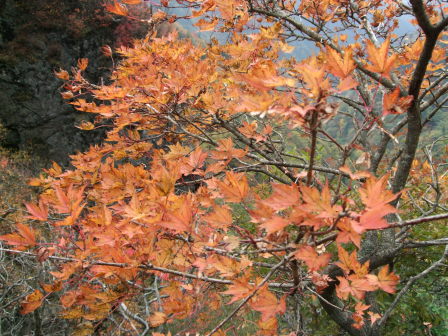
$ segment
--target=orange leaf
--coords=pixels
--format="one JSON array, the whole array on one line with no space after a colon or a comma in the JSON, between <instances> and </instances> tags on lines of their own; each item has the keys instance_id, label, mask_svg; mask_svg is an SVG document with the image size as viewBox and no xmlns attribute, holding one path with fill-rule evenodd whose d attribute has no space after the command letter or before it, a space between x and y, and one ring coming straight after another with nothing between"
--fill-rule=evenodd
<instances>
[{"instance_id":1,"label":"orange leaf","mask_svg":"<svg viewBox=\"0 0 448 336\"><path fill-rule=\"evenodd\" d=\"M272 184L273 192L271 196L267 199L263 201L263 205L264 204L270 207L275 210L282 210L286 209L291 206L297 205L299 203L300 197L299 191L296 185L290 185L280 184L274 183L276 184Z\"/></svg>"},{"instance_id":2,"label":"orange leaf","mask_svg":"<svg viewBox=\"0 0 448 336\"><path fill-rule=\"evenodd\" d=\"M346 77L342 80L339 83L338 88L338 92L342 92L347 91L353 89L358 86L359 83L351 76L347 76L349 77Z\"/></svg>"},{"instance_id":3,"label":"orange leaf","mask_svg":"<svg viewBox=\"0 0 448 336\"><path fill-rule=\"evenodd\" d=\"M248 283L248 279L246 278L238 278L240 279L236 279L232 285L229 285L228 289L224 292L222 292L222 294L233 295L233 298L227 303L230 304L244 298L251 294L254 289L254 287Z\"/></svg>"},{"instance_id":4,"label":"orange leaf","mask_svg":"<svg viewBox=\"0 0 448 336\"><path fill-rule=\"evenodd\" d=\"M218 181L217 183L224 198L229 202L239 203L244 201L249 192L249 188L246 175L242 173L235 173L231 171L226 173L226 178L222 181Z\"/></svg>"},{"instance_id":5,"label":"orange leaf","mask_svg":"<svg viewBox=\"0 0 448 336\"><path fill-rule=\"evenodd\" d=\"M0 236L0 240L4 240L10 245L16 246L20 249L27 247L32 247L36 245L36 236L34 230L18 222L17 227L18 233L9 234Z\"/></svg>"},{"instance_id":6,"label":"orange leaf","mask_svg":"<svg viewBox=\"0 0 448 336\"><path fill-rule=\"evenodd\" d=\"M151 325L151 327L157 327L165 323L167 319L167 315L165 313L158 311L157 311L153 313L148 319Z\"/></svg>"},{"instance_id":7,"label":"orange leaf","mask_svg":"<svg viewBox=\"0 0 448 336\"><path fill-rule=\"evenodd\" d=\"M354 229L351 223L352 222L345 218L340 220L337 224L337 228L340 230L337 235L336 242L341 243L347 243L351 241L352 242L359 248L360 248L361 236Z\"/></svg>"},{"instance_id":8,"label":"orange leaf","mask_svg":"<svg viewBox=\"0 0 448 336\"><path fill-rule=\"evenodd\" d=\"M395 293L396 287L399 281L399 276L393 273L394 272L389 272L389 266L387 265L383 267L382 267L379 272L377 276L377 284L379 288L386 292L391 294Z\"/></svg>"},{"instance_id":9,"label":"orange leaf","mask_svg":"<svg viewBox=\"0 0 448 336\"><path fill-rule=\"evenodd\" d=\"M86 58L81 58L80 60L79 58L77 64L79 69L82 71L84 71L87 67L88 63L88 59Z\"/></svg>"},{"instance_id":10,"label":"orange leaf","mask_svg":"<svg viewBox=\"0 0 448 336\"><path fill-rule=\"evenodd\" d=\"M388 53L390 45L390 38L387 38L379 48L376 48L374 44L370 41L367 41L367 50L369 55L368 58L372 64L367 66L368 70L382 74L385 78L390 78L390 73L395 64L398 55L394 54L389 57Z\"/></svg>"},{"instance_id":11,"label":"orange leaf","mask_svg":"<svg viewBox=\"0 0 448 336\"><path fill-rule=\"evenodd\" d=\"M338 52L331 48L327 47L326 57L328 66L331 73L337 77L343 79L349 76L352 71L356 68L356 66L352 58L352 49L347 49L345 50L343 58L340 56Z\"/></svg>"},{"instance_id":12,"label":"orange leaf","mask_svg":"<svg viewBox=\"0 0 448 336\"><path fill-rule=\"evenodd\" d=\"M34 292L30 294L26 297L24 302L20 303L22 308L20 312L23 315L27 314L32 312L38 308L42 305L42 301L44 296L40 290L35 290Z\"/></svg>"},{"instance_id":13,"label":"orange leaf","mask_svg":"<svg viewBox=\"0 0 448 336\"><path fill-rule=\"evenodd\" d=\"M101 47L101 50L103 54L107 57L111 57L113 53L111 47L109 45L105 45Z\"/></svg>"},{"instance_id":14,"label":"orange leaf","mask_svg":"<svg viewBox=\"0 0 448 336\"><path fill-rule=\"evenodd\" d=\"M124 16L128 15L128 11L126 7L115 0L113 4L107 4L106 6L106 10L110 12L115 14Z\"/></svg>"},{"instance_id":15,"label":"orange leaf","mask_svg":"<svg viewBox=\"0 0 448 336\"><path fill-rule=\"evenodd\" d=\"M57 78L64 80L69 80L70 78L69 73L65 70L61 69L59 72L55 71L55 74Z\"/></svg>"},{"instance_id":16,"label":"orange leaf","mask_svg":"<svg viewBox=\"0 0 448 336\"><path fill-rule=\"evenodd\" d=\"M396 89L384 95L383 102L383 115L394 114L400 114L405 112L409 107L413 100L413 96L400 97L400 89L396 87Z\"/></svg>"},{"instance_id":17,"label":"orange leaf","mask_svg":"<svg viewBox=\"0 0 448 336\"><path fill-rule=\"evenodd\" d=\"M29 203L25 203L25 205L28 211L32 216L27 216L27 218L33 219L41 221L46 221L48 217L48 206L44 203L42 199L40 199L38 205L36 205Z\"/></svg>"},{"instance_id":18,"label":"orange leaf","mask_svg":"<svg viewBox=\"0 0 448 336\"><path fill-rule=\"evenodd\" d=\"M245 156L246 155L246 151L241 149L238 149L234 148L232 138L228 137L230 138L223 139L219 141L219 145L215 151L212 151L211 155L213 159L218 160L225 160L229 161L233 159L234 158L241 158Z\"/></svg>"},{"instance_id":19,"label":"orange leaf","mask_svg":"<svg viewBox=\"0 0 448 336\"><path fill-rule=\"evenodd\" d=\"M260 227L266 230L267 234L270 234L281 230L291 223L287 220L286 219L279 216L273 216L273 217L267 220L260 225Z\"/></svg>"},{"instance_id":20,"label":"orange leaf","mask_svg":"<svg viewBox=\"0 0 448 336\"><path fill-rule=\"evenodd\" d=\"M398 194L393 194L391 191L387 190L387 182L389 177L388 173L379 179L372 176L368 179L360 190L361 199L367 208L376 208L379 206L385 205L395 200Z\"/></svg>"},{"instance_id":21,"label":"orange leaf","mask_svg":"<svg viewBox=\"0 0 448 336\"><path fill-rule=\"evenodd\" d=\"M360 264L357 259L357 255L356 251L354 251L350 254L343 248L340 246L338 246L338 252L339 260L335 264L341 268L344 272L345 274L349 274L352 270L354 271L360 267Z\"/></svg>"},{"instance_id":22,"label":"orange leaf","mask_svg":"<svg viewBox=\"0 0 448 336\"><path fill-rule=\"evenodd\" d=\"M262 321L266 321L273 317L277 314L284 314L286 310L286 306L285 297L282 297L279 301L274 294L264 287L258 291L257 295L251 301L250 305L254 310L258 311L262 314L261 319Z\"/></svg>"},{"instance_id":23,"label":"orange leaf","mask_svg":"<svg viewBox=\"0 0 448 336\"><path fill-rule=\"evenodd\" d=\"M210 21L204 20L205 19L200 19L193 25L200 28L199 32L212 31L216 27L219 22L218 18L215 18Z\"/></svg>"},{"instance_id":24,"label":"orange leaf","mask_svg":"<svg viewBox=\"0 0 448 336\"><path fill-rule=\"evenodd\" d=\"M204 221L205 221L212 227L218 229L225 229L229 227L232 223L232 214L228 207L222 206L219 206L215 207L213 212L210 213L203 217L202 217Z\"/></svg>"},{"instance_id":25,"label":"orange leaf","mask_svg":"<svg viewBox=\"0 0 448 336\"><path fill-rule=\"evenodd\" d=\"M324 253L319 256L315 249L311 246L307 245L299 248L295 255L296 258L305 262L308 267L310 271L315 271L319 270L328 265L331 257L330 253Z\"/></svg>"}]
</instances>

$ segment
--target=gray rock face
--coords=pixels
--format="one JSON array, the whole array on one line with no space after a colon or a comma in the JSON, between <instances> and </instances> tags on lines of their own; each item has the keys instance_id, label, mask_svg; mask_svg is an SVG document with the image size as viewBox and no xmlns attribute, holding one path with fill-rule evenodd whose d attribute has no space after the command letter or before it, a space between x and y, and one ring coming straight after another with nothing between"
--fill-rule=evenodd
<instances>
[{"instance_id":1,"label":"gray rock face","mask_svg":"<svg viewBox=\"0 0 448 336\"><path fill-rule=\"evenodd\" d=\"M104 45L114 45L114 31L121 22L106 13L101 5L102 1L88 0L0 0L0 122L7 130L7 135L3 145L31 150L36 154L63 164L67 163L69 155L101 139L100 133L82 131L74 127L80 120L90 118L90 116L79 112L61 98L60 92L63 82L54 76L54 70L61 68L68 70L77 63L78 58L89 58L89 65L86 71L86 77L94 83L108 78L111 64L110 60L102 55L100 49Z\"/></svg>"}]
</instances>

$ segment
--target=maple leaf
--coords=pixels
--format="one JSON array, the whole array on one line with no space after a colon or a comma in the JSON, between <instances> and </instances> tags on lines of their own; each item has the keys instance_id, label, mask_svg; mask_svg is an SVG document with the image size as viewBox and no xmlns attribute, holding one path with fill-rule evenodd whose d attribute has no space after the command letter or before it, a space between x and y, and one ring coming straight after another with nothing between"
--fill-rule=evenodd
<instances>
[{"instance_id":1,"label":"maple leaf","mask_svg":"<svg viewBox=\"0 0 448 336\"><path fill-rule=\"evenodd\" d=\"M6 241L10 245L16 246L16 249L23 250L29 247L32 247L36 245L36 235L33 229L23 224L19 223L16 225L17 233L8 234L0 236L0 240Z\"/></svg>"},{"instance_id":2,"label":"maple leaf","mask_svg":"<svg viewBox=\"0 0 448 336\"><path fill-rule=\"evenodd\" d=\"M399 276L393 273L394 272L389 272L389 266L387 265L383 267L382 267L379 272L377 276L374 276L370 275L370 280L372 284L378 287L384 291L391 294L395 293L396 287L399 281Z\"/></svg>"},{"instance_id":3,"label":"maple leaf","mask_svg":"<svg viewBox=\"0 0 448 336\"><path fill-rule=\"evenodd\" d=\"M210 21L208 21L204 19L199 19L194 25L194 26L199 27L199 31L202 32L211 31L215 29L219 22L219 18L215 18Z\"/></svg>"},{"instance_id":4,"label":"maple leaf","mask_svg":"<svg viewBox=\"0 0 448 336\"><path fill-rule=\"evenodd\" d=\"M262 321L266 321L273 317L277 314L284 314L286 310L286 298L285 296L278 300L276 296L265 287L259 290L256 296L251 300L250 305L253 309L260 312Z\"/></svg>"},{"instance_id":5,"label":"maple leaf","mask_svg":"<svg viewBox=\"0 0 448 336\"><path fill-rule=\"evenodd\" d=\"M291 223L290 222L290 221L282 217L278 216L273 216L273 217L263 222L260 226L262 228L266 230L267 234L270 234L281 230Z\"/></svg>"},{"instance_id":6,"label":"maple leaf","mask_svg":"<svg viewBox=\"0 0 448 336\"><path fill-rule=\"evenodd\" d=\"M378 179L373 176L367 179L367 180L363 186L359 191L362 201L366 207L371 209L388 204L389 203L396 199L399 194L394 194L390 191L386 189L389 176L388 173L379 179Z\"/></svg>"},{"instance_id":7,"label":"maple leaf","mask_svg":"<svg viewBox=\"0 0 448 336\"><path fill-rule=\"evenodd\" d=\"M186 197L181 197L183 198L179 198L178 203L180 203L179 207L174 210L168 211L165 215L163 220L157 224L159 225L175 231L180 233L183 232L190 232L192 229L192 225L194 214L194 207L193 207L190 199Z\"/></svg>"},{"instance_id":8,"label":"maple leaf","mask_svg":"<svg viewBox=\"0 0 448 336\"><path fill-rule=\"evenodd\" d=\"M324 253L319 255L313 247L308 245L306 245L299 248L295 254L296 258L305 262L308 267L310 272L319 270L328 265L331 257L330 253Z\"/></svg>"},{"instance_id":9,"label":"maple leaf","mask_svg":"<svg viewBox=\"0 0 448 336\"><path fill-rule=\"evenodd\" d=\"M338 248L338 252L339 260L335 264L341 268L347 276L350 272L360 268L360 264L357 259L357 255L356 251L354 251L350 254L341 246L339 244Z\"/></svg>"},{"instance_id":10,"label":"maple leaf","mask_svg":"<svg viewBox=\"0 0 448 336\"><path fill-rule=\"evenodd\" d=\"M228 286L228 288L226 291L222 292L222 294L231 295L233 296L231 300L227 303L230 304L246 297L253 292L255 288L253 285L249 284L248 278L247 277L243 277L241 278L235 279L233 284Z\"/></svg>"},{"instance_id":11,"label":"maple leaf","mask_svg":"<svg viewBox=\"0 0 448 336\"><path fill-rule=\"evenodd\" d=\"M211 152L211 156L213 159L220 160L224 160L229 161L235 158L242 158L246 155L246 151L241 149L238 149L234 148L233 142L232 138L227 138L219 141L219 145L216 149L216 150Z\"/></svg>"},{"instance_id":12,"label":"maple leaf","mask_svg":"<svg viewBox=\"0 0 448 336\"><path fill-rule=\"evenodd\" d=\"M88 64L88 59L86 58L80 58L82 59L78 59L78 64L77 62L78 68L82 71L83 71L87 68Z\"/></svg>"},{"instance_id":13,"label":"maple leaf","mask_svg":"<svg viewBox=\"0 0 448 336\"><path fill-rule=\"evenodd\" d=\"M150 323L151 327L157 327L165 323L168 317L167 316L164 312L156 311L150 316L149 316L148 320Z\"/></svg>"},{"instance_id":14,"label":"maple leaf","mask_svg":"<svg viewBox=\"0 0 448 336\"><path fill-rule=\"evenodd\" d=\"M286 209L291 206L299 204L300 198L299 190L296 185L289 185L274 183L272 186L273 192L270 197L263 201L262 203L268 206L277 211Z\"/></svg>"},{"instance_id":15,"label":"maple leaf","mask_svg":"<svg viewBox=\"0 0 448 336\"><path fill-rule=\"evenodd\" d=\"M198 175L202 175L203 173L202 171L198 170L203 168L205 160L208 157L208 153L203 152L201 148L197 147L189 156L187 162L186 160L186 164L181 166L180 171L182 174L187 175L193 173Z\"/></svg>"},{"instance_id":16,"label":"maple leaf","mask_svg":"<svg viewBox=\"0 0 448 336\"><path fill-rule=\"evenodd\" d=\"M377 288L373 285L371 283L367 277L361 277L354 275L348 277L348 279L344 277L337 277L339 283L336 287L336 293L338 297L346 301L350 295L359 300L364 299L366 291L372 291Z\"/></svg>"},{"instance_id":17,"label":"maple leaf","mask_svg":"<svg viewBox=\"0 0 448 336\"><path fill-rule=\"evenodd\" d=\"M262 335L273 336L279 335L278 334L278 323L276 318L274 317L273 317L266 320L260 319L257 324L259 329L261 333L262 331Z\"/></svg>"},{"instance_id":18,"label":"maple leaf","mask_svg":"<svg viewBox=\"0 0 448 336\"><path fill-rule=\"evenodd\" d=\"M384 217L391 213L397 212L396 208L390 205L381 205L374 208L370 208L362 213L359 219L359 222L355 221L351 221L353 230L359 234L361 234L368 230L383 229L389 227L389 223L387 221Z\"/></svg>"},{"instance_id":19,"label":"maple leaf","mask_svg":"<svg viewBox=\"0 0 448 336\"><path fill-rule=\"evenodd\" d=\"M224 198L229 202L239 203L244 201L248 194L249 188L246 175L242 173L235 173L231 171L226 173L226 178L222 181L218 181L217 183Z\"/></svg>"},{"instance_id":20,"label":"maple leaf","mask_svg":"<svg viewBox=\"0 0 448 336\"><path fill-rule=\"evenodd\" d=\"M369 39L367 42L367 50L369 55L368 59L373 64L365 66L368 70L382 74L385 78L390 78L390 73L395 64L398 55L394 54L389 57L388 53L390 45L390 38L387 38L378 49Z\"/></svg>"},{"instance_id":21,"label":"maple leaf","mask_svg":"<svg viewBox=\"0 0 448 336\"><path fill-rule=\"evenodd\" d=\"M202 217L203 220L213 227L219 229L226 229L233 223L232 214L229 208L225 206L219 206L214 208L214 210L205 216Z\"/></svg>"},{"instance_id":22,"label":"maple leaf","mask_svg":"<svg viewBox=\"0 0 448 336\"><path fill-rule=\"evenodd\" d=\"M25 205L28 211L32 216L27 216L27 218L33 219L41 221L46 221L48 217L48 207L46 203L44 202L42 198L39 201L38 205L36 205L29 203L25 203Z\"/></svg>"},{"instance_id":23,"label":"maple leaf","mask_svg":"<svg viewBox=\"0 0 448 336\"><path fill-rule=\"evenodd\" d=\"M330 88L330 83L328 78L325 78L325 72L323 67L318 64L315 58L311 59L296 66L295 68L302 76L304 81L310 90L311 92L311 97L316 98L320 96L322 92L327 92Z\"/></svg>"},{"instance_id":24,"label":"maple leaf","mask_svg":"<svg viewBox=\"0 0 448 336\"><path fill-rule=\"evenodd\" d=\"M338 52L331 48L327 47L326 52L327 65L331 73L337 77L344 79L350 75L356 67L356 66L353 60L353 53L351 49L346 49L344 52L343 59Z\"/></svg>"},{"instance_id":25,"label":"maple leaf","mask_svg":"<svg viewBox=\"0 0 448 336\"><path fill-rule=\"evenodd\" d=\"M42 305L42 302L44 297L41 291L36 289L33 293L29 294L21 304L21 309L20 313L23 315L30 313L34 311Z\"/></svg>"},{"instance_id":26,"label":"maple leaf","mask_svg":"<svg viewBox=\"0 0 448 336\"><path fill-rule=\"evenodd\" d=\"M413 100L413 96L400 97L400 89L397 87L392 91L384 95L383 102L383 115L396 114L400 114L405 112L409 107Z\"/></svg>"},{"instance_id":27,"label":"maple leaf","mask_svg":"<svg viewBox=\"0 0 448 336\"><path fill-rule=\"evenodd\" d=\"M368 315L370 316L371 324L375 324L374 323L381 318L381 315L373 312L370 312L369 310Z\"/></svg>"},{"instance_id":28,"label":"maple leaf","mask_svg":"<svg viewBox=\"0 0 448 336\"><path fill-rule=\"evenodd\" d=\"M338 206L333 206L331 196L330 190L328 184L323 187L321 193L317 188L302 186L301 188L302 192L302 196L305 203L302 207L308 211L316 213L316 218L337 218L340 210Z\"/></svg>"},{"instance_id":29,"label":"maple leaf","mask_svg":"<svg viewBox=\"0 0 448 336\"><path fill-rule=\"evenodd\" d=\"M361 239L361 235L355 230L352 224L352 221L346 218L342 218L337 224L337 228L341 231L339 231L336 239L336 242L341 243L347 243L351 241L352 242L359 248L360 248Z\"/></svg>"},{"instance_id":30,"label":"maple leaf","mask_svg":"<svg viewBox=\"0 0 448 336\"><path fill-rule=\"evenodd\" d=\"M349 77L346 77L342 80L339 83L338 88L338 92L342 92L350 90L355 88L360 84L351 76L347 76Z\"/></svg>"},{"instance_id":31,"label":"maple leaf","mask_svg":"<svg viewBox=\"0 0 448 336\"><path fill-rule=\"evenodd\" d=\"M106 4L106 10L112 13L123 16L127 16L128 15L128 11L126 7L115 0L114 0L113 4Z\"/></svg>"},{"instance_id":32,"label":"maple leaf","mask_svg":"<svg viewBox=\"0 0 448 336\"><path fill-rule=\"evenodd\" d=\"M143 1L141 0L119 0L122 2L126 4L134 5L139 4Z\"/></svg>"},{"instance_id":33,"label":"maple leaf","mask_svg":"<svg viewBox=\"0 0 448 336\"><path fill-rule=\"evenodd\" d=\"M69 73L65 70L61 69L61 70L57 72L57 71L54 72L57 78L64 80L69 80L70 78Z\"/></svg>"}]
</instances>

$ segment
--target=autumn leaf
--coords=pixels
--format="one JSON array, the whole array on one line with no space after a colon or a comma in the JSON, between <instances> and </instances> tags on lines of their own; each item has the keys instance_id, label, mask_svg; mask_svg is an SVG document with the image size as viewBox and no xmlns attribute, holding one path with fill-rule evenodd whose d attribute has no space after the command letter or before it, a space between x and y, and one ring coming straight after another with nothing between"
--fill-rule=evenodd
<instances>
[{"instance_id":1,"label":"autumn leaf","mask_svg":"<svg viewBox=\"0 0 448 336\"><path fill-rule=\"evenodd\" d=\"M215 150L211 152L211 156L213 159L220 160L224 160L229 161L235 158L241 158L245 156L246 155L246 151L241 149L238 149L234 148L233 142L232 138L228 137L230 138L223 139L219 141L219 145Z\"/></svg>"},{"instance_id":2,"label":"autumn leaf","mask_svg":"<svg viewBox=\"0 0 448 336\"><path fill-rule=\"evenodd\" d=\"M358 248L360 248L361 240L361 236L354 228L352 224L352 221L345 218L343 219L342 219L337 223L337 227L339 230L337 235L336 242L341 243L346 243L351 242L355 244Z\"/></svg>"},{"instance_id":3,"label":"autumn leaf","mask_svg":"<svg viewBox=\"0 0 448 336\"><path fill-rule=\"evenodd\" d=\"M0 236L0 240L4 241L10 245L16 246L17 249L22 250L26 248L33 247L37 244L36 241L36 235L33 229L23 224L19 223L16 225L17 233L8 234Z\"/></svg>"},{"instance_id":4,"label":"autumn leaf","mask_svg":"<svg viewBox=\"0 0 448 336\"><path fill-rule=\"evenodd\" d=\"M413 100L413 96L400 97L400 89L397 87L392 91L385 94L383 100L383 115L396 114L400 114L405 112L409 107Z\"/></svg>"},{"instance_id":5,"label":"autumn leaf","mask_svg":"<svg viewBox=\"0 0 448 336\"><path fill-rule=\"evenodd\" d=\"M376 286L377 286L384 291L391 294L395 293L396 289L396 285L398 284L399 280L399 276L393 273L394 272L389 272L389 265L385 265L387 266L382 267L379 272L377 276L372 276L370 277L370 281Z\"/></svg>"},{"instance_id":6,"label":"autumn leaf","mask_svg":"<svg viewBox=\"0 0 448 336\"><path fill-rule=\"evenodd\" d=\"M203 19L199 19L194 25L194 26L199 27L199 31L202 32L210 31L214 30L217 25L219 22L218 18L215 18L210 21L209 21Z\"/></svg>"},{"instance_id":7,"label":"autumn leaf","mask_svg":"<svg viewBox=\"0 0 448 336\"><path fill-rule=\"evenodd\" d=\"M179 205L180 206L173 211L169 210L165 215L163 220L157 224L164 227L175 231L180 233L183 232L190 232L192 229L192 223L194 214L192 205L190 200L186 197L183 197L178 200Z\"/></svg>"},{"instance_id":8,"label":"autumn leaf","mask_svg":"<svg viewBox=\"0 0 448 336\"><path fill-rule=\"evenodd\" d=\"M315 213L317 218L323 218L321 219L332 218L337 218L339 214L339 210L338 206L334 206L332 203L330 189L327 183L320 192L317 188L301 186L302 196L305 203L302 207L308 211Z\"/></svg>"},{"instance_id":9,"label":"autumn leaf","mask_svg":"<svg viewBox=\"0 0 448 336\"><path fill-rule=\"evenodd\" d=\"M286 310L286 298L285 296L278 300L276 296L265 287L260 289L253 299L251 300L250 305L253 309L260 312L262 321L266 321L273 317L277 314L284 314Z\"/></svg>"},{"instance_id":10,"label":"autumn leaf","mask_svg":"<svg viewBox=\"0 0 448 336\"><path fill-rule=\"evenodd\" d=\"M114 0L113 4L107 4L106 6L106 10L112 13L123 16L127 16L128 15L128 11L126 7L115 0Z\"/></svg>"},{"instance_id":11,"label":"autumn leaf","mask_svg":"<svg viewBox=\"0 0 448 336\"><path fill-rule=\"evenodd\" d=\"M327 47L325 56L326 54L327 65L331 73L337 77L344 79L348 77L353 71L356 67L352 57L352 50L348 49L344 50L344 54L342 58L338 52L331 48Z\"/></svg>"},{"instance_id":12,"label":"autumn leaf","mask_svg":"<svg viewBox=\"0 0 448 336\"><path fill-rule=\"evenodd\" d=\"M149 316L148 320L150 323L151 327L155 328L165 323L168 317L167 316L165 313L159 311L155 311L151 316Z\"/></svg>"},{"instance_id":13,"label":"autumn leaf","mask_svg":"<svg viewBox=\"0 0 448 336\"><path fill-rule=\"evenodd\" d=\"M37 220L42 221L46 221L48 217L48 207L46 203L44 202L42 198L39 201L38 205L35 205L31 203L25 203L25 205L28 211L31 215L32 216L28 216L28 218Z\"/></svg>"},{"instance_id":14,"label":"autumn leaf","mask_svg":"<svg viewBox=\"0 0 448 336\"><path fill-rule=\"evenodd\" d=\"M69 80L70 78L69 73L65 70L61 69L61 70L57 72L57 71L54 72L57 78L64 80Z\"/></svg>"},{"instance_id":15,"label":"autumn leaf","mask_svg":"<svg viewBox=\"0 0 448 336\"><path fill-rule=\"evenodd\" d=\"M139 4L143 1L141 0L119 0L122 2L126 4L133 5Z\"/></svg>"},{"instance_id":16,"label":"autumn leaf","mask_svg":"<svg viewBox=\"0 0 448 336\"><path fill-rule=\"evenodd\" d=\"M342 80L339 83L338 88L338 92L342 92L346 91L351 90L357 87L360 84L351 76L347 76L349 77L346 77Z\"/></svg>"},{"instance_id":17,"label":"autumn leaf","mask_svg":"<svg viewBox=\"0 0 448 336\"><path fill-rule=\"evenodd\" d=\"M221 192L224 197L228 202L232 202L237 203L243 202L248 195L249 191L249 187L246 175L241 173L227 172L225 177L223 181L219 181L217 182Z\"/></svg>"},{"instance_id":18,"label":"autumn leaf","mask_svg":"<svg viewBox=\"0 0 448 336\"><path fill-rule=\"evenodd\" d=\"M21 304L21 309L20 314L25 315L34 311L42 305L42 301L44 297L41 291L36 289L33 293L29 294Z\"/></svg>"},{"instance_id":19,"label":"autumn leaf","mask_svg":"<svg viewBox=\"0 0 448 336\"><path fill-rule=\"evenodd\" d=\"M266 230L267 234L270 234L281 230L291 223L290 222L290 221L282 217L278 216L273 216L272 218L268 219L260 224L260 227Z\"/></svg>"},{"instance_id":20,"label":"autumn leaf","mask_svg":"<svg viewBox=\"0 0 448 336\"><path fill-rule=\"evenodd\" d=\"M109 57L111 57L113 54L112 49L109 45L105 45L101 47L101 50L104 55L104 56Z\"/></svg>"},{"instance_id":21,"label":"autumn leaf","mask_svg":"<svg viewBox=\"0 0 448 336\"><path fill-rule=\"evenodd\" d=\"M399 194L394 194L387 189L387 182L389 177L388 173L379 179L373 176L367 179L364 185L359 191L362 201L366 207L371 209L388 204L389 203L396 199Z\"/></svg>"},{"instance_id":22,"label":"autumn leaf","mask_svg":"<svg viewBox=\"0 0 448 336\"><path fill-rule=\"evenodd\" d=\"M202 219L206 222L211 226L215 228L227 229L232 223L233 222L232 215L232 214L229 208L225 206L216 206L213 211L202 217Z\"/></svg>"},{"instance_id":23,"label":"autumn leaf","mask_svg":"<svg viewBox=\"0 0 448 336\"><path fill-rule=\"evenodd\" d=\"M382 74L385 78L390 78L390 73L394 66L397 59L397 55L393 53L390 57L388 55L390 44L390 38L387 38L378 49L369 39L367 42L367 46L368 58L372 65L367 65L366 67L368 70Z\"/></svg>"},{"instance_id":24,"label":"autumn leaf","mask_svg":"<svg viewBox=\"0 0 448 336\"><path fill-rule=\"evenodd\" d=\"M266 205L277 211L286 209L291 206L297 205L300 200L299 188L295 185L288 185L276 183L272 185L273 193L265 200L262 202Z\"/></svg>"},{"instance_id":25,"label":"autumn leaf","mask_svg":"<svg viewBox=\"0 0 448 336\"><path fill-rule=\"evenodd\" d=\"M324 253L319 255L313 247L308 245L306 245L299 248L295 254L295 257L300 260L304 261L308 268L310 272L319 270L328 265L331 257L330 253Z\"/></svg>"},{"instance_id":26,"label":"autumn leaf","mask_svg":"<svg viewBox=\"0 0 448 336\"><path fill-rule=\"evenodd\" d=\"M78 59L78 64L77 64L79 69L82 71L83 71L87 68L88 64L88 59L86 58L80 58L82 59Z\"/></svg>"},{"instance_id":27,"label":"autumn leaf","mask_svg":"<svg viewBox=\"0 0 448 336\"><path fill-rule=\"evenodd\" d=\"M247 278L246 277L242 277L235 280L233 284L228 286L228 289L225 291L221 293L227 295L232 295L233 296L231 300L227 303L230 304L246 297L253 292L254 288L254 286L250 285Z\"/></svg>"}]
</instances>

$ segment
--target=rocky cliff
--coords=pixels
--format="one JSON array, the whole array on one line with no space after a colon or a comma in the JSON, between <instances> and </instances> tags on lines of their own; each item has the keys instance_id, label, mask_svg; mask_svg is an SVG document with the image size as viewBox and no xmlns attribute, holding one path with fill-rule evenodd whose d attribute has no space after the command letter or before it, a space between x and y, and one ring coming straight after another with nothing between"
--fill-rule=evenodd
<instances>
[{"instance_id":1,"label":"rocky cliff","mask_svg":"<svg viewBox=\"0 0 448 336\"><path fill-rule=\"evenodd\" d=\"M63 164L67 162L68 155L84 148L100 139L102 134L82 131L74 127L75 123L89 117L80 113L62 99L60 93L61 81L54 77L54 71L60 68L69 69L76 64L79 58L89 58L89 66L85 74L89 80L96 82L107 79L110 71L110 60L102 55L100 50L103 45L117 46L117 35L121 43L125 43L137 29L123 19L106 13L100 0L0 0L0 122L7 130L7 137L2 146L15 147L30 150L34 153Z\"/></svg>"}]
</instances>

